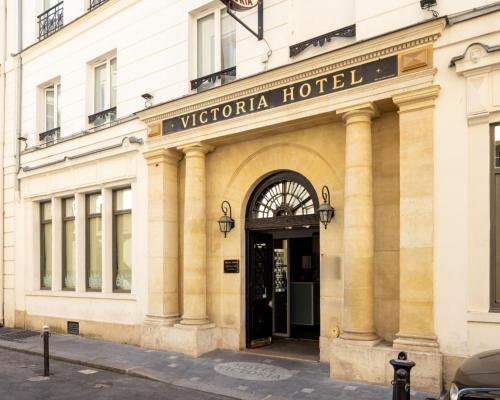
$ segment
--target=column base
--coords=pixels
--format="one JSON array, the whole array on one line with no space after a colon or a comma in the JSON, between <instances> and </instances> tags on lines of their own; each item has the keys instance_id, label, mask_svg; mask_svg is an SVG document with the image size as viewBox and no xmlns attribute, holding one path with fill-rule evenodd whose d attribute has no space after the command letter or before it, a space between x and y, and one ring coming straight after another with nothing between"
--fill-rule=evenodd
<instances>
[{"instance_id":1,"label":"column base","mask_svg":"<svg viewBox=\"0 0 500 400\"><path fill-rule=\"evenodd\" d=\"M422 336L406 335L397 333L396 337L397 337L393 344L393 349L408 350L420 351L427 352L439 352L439 344L436 336Z\"/></svg>"},{"instance_id":2,"label":"column base","mask_svg":"<svg viewBox=\"0 0 500 400\"><path fill-rule=\"evenodd\" d=\"M370 345L370 343L376 344L380 342L381 340L375 332L354 331L350 330L343 330L340 335L340 339L347 340L363 342L368 342L364 344Z\"/></svg>"},{"instance_id":3,"label":"column base","mask_svg":"<svg viewBox=\"0 0 500 400\"><path fill-rule=\"evenodd\" d=\"M332 339L330 347L330 377L346 381L355 381L385 385L390 385L394 375L394 371L389 361L397 358L399 351L387 343L381 342L372 346L368 346L361 341L357 341L338 339ZM415 362L416 366L412 369L411 378L412 389L433 393L440 395L442 388L443 365L442 354L438 352L420 352L408 350L408 359Z\"/></svg>"},{"instance_id":4,"label":"column base","mask_svg":"<svg viewBox=\"0 0 500 400\"><path fill-rule=\"evenodd\" d=\"M163 349L162 340L161 329L165 327L171 327L178 323L180 318L179 316L161 316L147 315L143 322L141 330L141 346L154 349Z\"/></svg>"},{"instance_id":5,"label":"column base","mask_svg":"<svg viewBox=\"0 0 500 400\"><path fill-rule=\"evenodd\" d=\"M178 317L176 323L162 323L159 321L146 319L143 324L142 329L141 346L154 349L176 352L194 357L198 357L204 354L215 350L220 347L221 335L220 329L215 324L211 323L200 325L184 325L178 323Z\"/></svg>"}]
</instances>

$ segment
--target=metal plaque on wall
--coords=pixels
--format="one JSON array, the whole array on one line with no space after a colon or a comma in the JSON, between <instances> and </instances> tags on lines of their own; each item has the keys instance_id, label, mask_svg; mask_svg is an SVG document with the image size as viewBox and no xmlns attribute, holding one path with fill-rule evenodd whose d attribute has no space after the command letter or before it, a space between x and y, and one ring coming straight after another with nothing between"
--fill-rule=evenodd
<instances>
[{"instance_id":1,"label":"metal plaque on wall","mask_svg":"<svg viewBox=\"0 0 500 400\"><path fill-rule=\"evenodd\" d=\"M224 273L239 273L239 260L224 260Z\"/></svg>"}]
</instances>

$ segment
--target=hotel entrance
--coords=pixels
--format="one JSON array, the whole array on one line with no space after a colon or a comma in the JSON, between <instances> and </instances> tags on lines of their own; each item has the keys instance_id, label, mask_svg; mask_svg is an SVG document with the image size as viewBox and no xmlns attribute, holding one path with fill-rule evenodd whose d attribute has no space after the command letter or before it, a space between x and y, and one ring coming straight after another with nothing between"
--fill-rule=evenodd
<instances>
[{"instance_id":1,"label":"hotel entrance","mask_svg":"<svg viewBox=\"0 0 500 400\"><path fill-rule=\"evenodd\" d=\"M303 176L289 171L285 171L273 175L263 181L252 195L247 212L247 247L248 251L247 282L247 348L265 354L317 360L319 355L319 285L320 279L319 256L319 229L316 211L318 203L314 189Z\"/></svg>"}]
</instances>

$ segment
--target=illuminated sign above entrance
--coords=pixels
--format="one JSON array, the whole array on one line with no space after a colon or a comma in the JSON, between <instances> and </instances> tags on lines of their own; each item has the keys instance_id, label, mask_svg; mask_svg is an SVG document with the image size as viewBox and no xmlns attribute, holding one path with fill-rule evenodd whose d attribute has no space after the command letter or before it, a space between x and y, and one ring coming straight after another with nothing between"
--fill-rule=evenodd
<instances>
[{"instance_id":1,"label":"illuminated sign above entrance","mask_svg":"<svg viewBox=\"0 0 500 400\"><path fill-rule=\"evenodd\" d=\"M271 90L217 105L204 109L174 117L163 121L162 133L166 135L212 124L218 122L279 107L317 97L330 94L387 79L397 76L398 70L398 59L396 55L378 60L365 64L352 67Z\"/></svg>"},{"instance_id":2,"label":"illuminated sign above entrance","mask_svg":"<svg viewBox=\"0 0 500 400\"><path fill-rule=\"evenodd\" d=\"M258 4L258 0L222 0L223 3L227 5L230 9L238 11L245 11L253 8L257 6Z\"/></svg>"}]
</instances>

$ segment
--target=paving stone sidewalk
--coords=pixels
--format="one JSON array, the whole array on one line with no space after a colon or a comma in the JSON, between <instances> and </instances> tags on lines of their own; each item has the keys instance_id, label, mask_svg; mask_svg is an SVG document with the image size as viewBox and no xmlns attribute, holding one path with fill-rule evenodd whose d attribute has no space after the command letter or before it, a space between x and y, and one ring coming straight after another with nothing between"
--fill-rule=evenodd
<instances>
[{"instance_id":1,"label":"paving stone sidewalk","mask_svg":"<svg viewBox=\"0 0 500 400\"><path fill-rule=\"evenodd\" d=\"M327 364L260 356L244 352L216 351L196 359L176 353L144 349L136 346L89 339L77 336L52 334L50 340L50 352L52 358L96 368L100 368L168 383L173 385L245 400L315 399L322 400L389 400L393 397L390 387L338 381L329 378L329 369ZM35 354L42 354L42 341L39 335L31 335L22 331L0 328L0 347ZM412 399L424 399L430 394L412 393Z\"/></svg>"}]
</instances>

